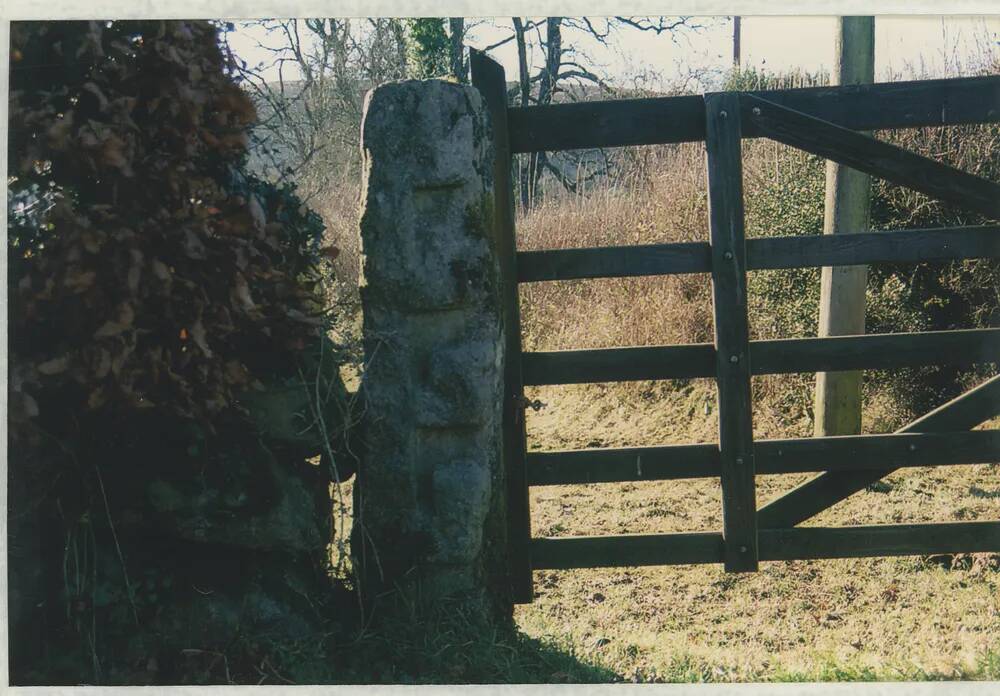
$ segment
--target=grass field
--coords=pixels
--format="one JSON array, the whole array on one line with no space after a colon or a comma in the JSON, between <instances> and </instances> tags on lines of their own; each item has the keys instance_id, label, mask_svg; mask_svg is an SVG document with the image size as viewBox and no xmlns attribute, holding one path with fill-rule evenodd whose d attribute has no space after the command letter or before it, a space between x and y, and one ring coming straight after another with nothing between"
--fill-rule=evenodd
<instances>
[{"instance_id":1,"label":"grass field","mask_svg":"<svg viewBox=\"0 0 1000 696\"><path fill-rule=\"evenodd\" d=\"M535 572L536 602L516 609L517 624L526 635L565 647L583 661L610 670L626 681L706 681L1000 678L1000 555L976 554L971 556L927 558L912 557L763 563L759 574L725 574L719 565L553 571ZM640 384L633 390L602 386L553 388L540 396L547 407L528 418L530 447L548 449L707 441L714 438L716 424L704 408L713 392L705 382L652 394ZM720 489L717 480L696 480L533 488L531 498L534 536L671 532L721 529ZM896 473L873 490L863 491L808 522L822 526L1000 518L1000 465L917 469ZM758 496L761 504L809 475L758 477Z\"/></svg>"}]
</instances>

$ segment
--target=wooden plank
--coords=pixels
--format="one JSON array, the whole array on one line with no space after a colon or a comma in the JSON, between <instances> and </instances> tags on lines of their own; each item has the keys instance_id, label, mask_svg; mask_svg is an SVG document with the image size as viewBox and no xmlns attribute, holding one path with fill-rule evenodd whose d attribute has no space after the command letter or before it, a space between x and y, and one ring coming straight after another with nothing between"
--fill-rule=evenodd
<instances>
[{"instance_id":1,"label":"wooden plank","mask_svg":"<svg viewBox=\"0 0 1000 696\"><path fill-rule=\"evenodd\" d=\"M512 151L515 153L609 147L704 140L704 103L701 96L689 96L568 103L542 106L517 107L510 109L509 118Z\"/></svg>"},{"instance_id":2,"label":"wooden plank","mask_svg":"<svg viewBox=\"0 0 1000 696\"><path fill-rule=\"evenodd\" d=\"M830 528L822 527L759 530L759 560L778 561L886 556L923 555L946 553L1000 552L1000 521L975 522L878 525ZM715 533L665 534L538 538L531 541L532 565L538 569L557 569L718 563L723 561L723 536Z\"/></svg>"},{"instance_id":3,"label":"wooden plank","mask_svg":"<svg viewBox=\"0 0 1000 696\"><path fill-rule=\"evenodd\" d=\"M600 448L560 451L528 452L528 485L557 485L611 482L664 480L720 476L719 447L715 443L662 446L656 447Z\"/></svg>"},{"instance_id":4,"label":"wooden plank","mask_svg":"<svg viewBox=\"0 0 1000 696\"><path fill-rule=\"evenodd\" d=\"M628 277L709 272L711 267L710 248L706 242L668 244L531 251L518 252L518 282L529 282L593 278Z\"/></svg>"},{"instance_id":5,"label":"wooden plank","mask_svg":"<svg viewBox=\"0 0 1000 696\"><path fill-rule=\"evenodd\" d=\"M751 92L768 100L854 130L868 130L997 122L1000 118L1000 76L979 77ZM509 112L511 149L514 153L700 141L705 138L704 105L699 96L682 96L639 99L611 100L511 108ZM744 124L743 137L759 137L764 135L750 122Z\"/></svg>"},{"instance_id":6,"label":"wooden plank","mask_svg":"<svg viewBox=\"0 0 1000 696\"><path fill-rule=\"evenodd\" d=\"M923 555L945 553L1000 552L1000 521L880 525L833 528L816 527L760 530L760 554L762 560L788 560L885 556Z\"/></svg>"},{"instance_id":7,"label":"wooden plank","mask_svg":"<svg viewBox=\"0 0 1000 696\"><path fill-rule=\"evenodd\" d=\"M758 270L879 263L900 263L955 259L1000 257L1000 225L977 226L854 233L847 235L813 235L747 239L747 266L749 270ZM700 242L670 244L526 251L517 252L518 282L528 282L711 272L710 245Z\"/></svg>"},{"instance_id":8,"label":"wooden plank","mask_svg":"<svg viewBox=\"0 0 1000 696\"><path fill-rule=\"evenodd\" d=\"M894 468L889 467L873 471L838 471L821 474L774 500L758 511L758 523L763 528L776 528L791 527L804 521L893 472ZM909 424L897 432L903 433L920 432L925 433L947 431L969 430L1000 414L1000 374Z\"/></svg>"},{"instance_id":9,"label":"wooden plank","mask_svg":"<svg viewBox=\"0 0 1000 696\"><path fill-rule=\"evenodd\" d=\"M953 125L997 122L1000 118L1000 76L989 76L836 86L753 92L751 94L853 130L869 131L882 129ZM744 124L744 137L761 136L752 122Z\"/></svg>"},{"instance_id":10,"label":"wooden plank","mask_svg":"<svg viewBox=\"0 0 1000 696\"><path fill-rule=\"evenodd\" d=\"M747 287L742 178L740 102L736 92L705 95L706 127L706 155L712 271L713 310L716 356L716 376L719 416L719 438L723 515L724 560L726 571L754 571L758 568L751 390L750 383L751 365L747 308Z\"/></svg>"},{"instance_id":11,"label":"wooden plank","mask_svg":"<svg viewBox=\"0 0 1000 696\"><path fill-rule=\"evenodd\" d=\"M659 346L537 352L525 352L522 358L524 384L533 386L601 382L614 382L644 380L684 379L715 376L715 350L711 344L690 344L675 346Z\"/></svg>"},{"instance_id":12,"label":"wooden plank","mask_svg":"<svg viewBox=\"0 0 1000 696\"><path fill-rule=\"evenodd\" d=\"M992 463L1000 461L1000 430L930 433L911 433L762 440L753 443L756 474L781 474L823 471L859 471L875 469ZM720 476L721 470L718 445L713 444L685 444L660 446L529 452L527 456L528 486L587 484L635 481L673 480Z\"/></svg>"},{"instance_id":13,"label":"wooden plank","mask_svg":"<svg viewBox=\"0 0 1000 696\"><path fill-rule=\"evenodd\" d=\"M911 467L991 463L1000 462L1000 430L932 433L906 433L852 436L839 436L757 441L754 446L757 474L778 474L819 471L845 471Z\"/></svg>"},{"instance_id":14,"label":"wooden plank","mask_svg":"<svg viewBox=\"0 0 1000 696\"><path fill-rule=\"evenodd\" d=\"M1000 218L1000 185L868 136L752 95L742 97L743 117L754 124L760 132L770 138L922 193L981 213L995 219Z\"/></svg>"},{"instance_id":15,"label":"wooden plank","mask_svg":"<svg viewBox=\"0 0 1000 696\"><path fill-rule=\"evenodd\" d=\"M759 270L880 263L906 263L943 260L1000 257L1000 225L890 231L862 232L846 234L797 236L749 239L747 243L748 265L749 270Z\"/></svg>"},{"instance_id":16,"label":"wooden plank","mask_svg":"<svg viewBox=\"0 0 1000 696\"><path fill-rule=\"evenodd\" d=\"M508 138L506 81L502 67L480 51L470 50L471 83L482 93L492 121L495 153L494 167L495 239L501 274L501 296L504 333L504 396L502 424L502 453L507 495L506 513L508 570L512 599L516 603L529 603L533 600L532 572L530 561L530 512L526 468L526 438L521 357L521 336L517 276L511 153Z\"/></svg>"},{"instance_id":17,"label":"wooden plank","mask_svg":"<svg viewBox=\"0 0 1000 696\"><path fill-rule=\"evenodd\" d=\"M810 338L784 339L750 342L750 352L753 374L773 374L868 369L887 369L912 366L956 364L980 364L1000 361L1000 329L971 329L947 331Z\"/></svg>"},{"instance_id":18,"label":"wooden plank","mask_svg":"<svg viewBox=\"0 0 1000 696\"><path fill-rule=\"evenodd\" d=\"M969 329L948 331L766 340L749 342L750 370L753 375L864 369L883 369L940 364L974 364L1000 361L1000 329ZM688 344L683 345L530 352L522 354L523 384L531 386L607 382L702 378L716 376L716 350L711 344Z\"/></svg>"},{"instance_id":19,"label":"wooden plank","mask_svg":"<svg viewBox=\"0 0 1000 696\"><path fill-rule=\"evenodd\" d=\"M713 563L723 562L723 539L720 533L681 533L666 534L540 538L533 539L531 547L532 566L537 569L557 569Z\"/></svg>"}]
</instances>

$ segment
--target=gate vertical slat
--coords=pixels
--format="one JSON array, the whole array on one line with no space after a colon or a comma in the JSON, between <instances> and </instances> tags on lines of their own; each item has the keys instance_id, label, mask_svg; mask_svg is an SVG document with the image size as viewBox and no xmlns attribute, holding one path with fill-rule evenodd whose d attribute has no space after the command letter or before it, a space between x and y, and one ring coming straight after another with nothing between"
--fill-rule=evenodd
<instances>
[{"instance_id":1,"label":"gate vertical slat","mask_svg":"<svg viewBox=\"0 0 1000 696\"><path fill-rule=\"evenodd\" d=\"M727 571L755 571L758 567L758 541L757 536L747 304L747 280L742 179L740 101L737 93L705 94L706 126L706 142L713 300L719 418L719 438L723 508L724 563Z\"/></svg>"},{"instance_id":2,"label":"gate vertical slat","mask_svg":"<svg viewBox=\"0 0 1000 696\"><path fill-rule=\"evenodd\" d=\"M471 83L483 94L492 121L495 153L494 176L495 236L502 280L500 288L505 341L504 396L502 431L503 461L507 487L507 548L512 598L515 603L527 603L533 600L532 571L530 557L530 513L526 466L526 436L523 389L521 336L517 274L512 171L513 160L509 144L506 81L503 67L479 51L470 50Z\"/></svg>"}]
</instances>

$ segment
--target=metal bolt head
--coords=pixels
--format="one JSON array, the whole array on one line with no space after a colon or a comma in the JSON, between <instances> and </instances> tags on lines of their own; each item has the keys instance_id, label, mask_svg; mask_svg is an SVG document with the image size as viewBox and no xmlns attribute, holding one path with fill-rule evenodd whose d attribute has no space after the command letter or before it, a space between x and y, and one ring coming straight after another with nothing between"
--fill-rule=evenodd
<instances>
[{"instance_id":1,"label":"metal bolt head","mask_svg":"<svg viewBox=\"0 0 1000 696\"><path fill-rule=\"evenodd\" d=\"M748 547L744 546L741 546L740 548L740 552L743 553L749 552L748 551Z\"/></svg>"},{"instance_id":2,"label":"metal bolt head","mask_svg":"<svg viewBox=\"0 0 1000 696\"><path fill-rule=\"evenodd\" d=\"M734 462L738 465L743 465L744 461L745 460L741 457L737 457Z\"/></svg>"},{"instance_id":3,"label":"metal bolt head","mask_svg":"<svg viewBox=\"0 0 1000 696\"><path fill-rule=\"evenodd\" d=\"M916 444L912 443L909 445L909 449L911 452L916 451L917 447Z\"/></svg>"},{"instance_id":4,"label":"metal bolt head","mask_svg":"<svg viewBox=\"0 0 1000 696\"><path fill-rule=\"evenodd\" d=\"M719 113L720 118L724 119L727 118L728 114L727 111L723 110L722 109Z\"/></svg>"},{"instance_id":5,"label":"metal bolt head","mask_svg":"<svg viewBox=\"0 0 1000 696\"><path fill-rule=\"evenodd\" d=\"M733 257L733 253L730 251L726 251L723 255L726 260L731 260Z\"/></svg>"},{"instance_id":6,"label":"metal bolt head","mask_svg":"<svg viewBox=\"0 0 1000 696\"><path fill-rule=\"evenodd\" d=\"M739 360L739 356L734 354L730 356L730 362L736 364Z\"/></svg>"},{"instance_id":7,"label":"metal bolt head","mask_svg":"<svg viewBox=\"0 0 1000 696\"><path fill-rule=\"evenodd\" d=\"M755 115L759 116L761 113L761 109L758 107L753 107L752 112Z\"/></svg>"}]
</instances>

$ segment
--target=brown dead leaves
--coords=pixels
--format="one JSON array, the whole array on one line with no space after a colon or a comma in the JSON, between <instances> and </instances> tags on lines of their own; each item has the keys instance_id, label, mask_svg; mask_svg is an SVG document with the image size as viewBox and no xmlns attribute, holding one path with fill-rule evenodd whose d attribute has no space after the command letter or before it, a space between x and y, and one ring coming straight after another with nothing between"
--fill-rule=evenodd
<instances>
[{"instance_id":1,"label":"brown dead leaves","mask_svg":"<svg viewBox=\"0 0 1000 696\"><path fill-rule=\"evenodd\" d=\"M285 228L253 193L227 191L235 163L247 146L247 127L256 117L252 102L226 75L214 28L206 22L132 21L111 24L68 22L42 23L13 31L11 94L11 172L22 186L34 185L58 192L38 231L44 241L27 257L11 296L12 362L20 378L11 382L10 406L13 420L39 417L44 393L79 398L81 411L161 407L181 415L206 419L235 403L235 392L254 382L263 349L275 363L288 363L289 350L301 350L317 339L322 323L309 312L311 294L282 268ZM75 70L45 73L53 83L39 83L37 65L51 59L55 43L63 53L74 46Z\"/></svg>"}]
</instances>

